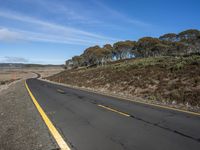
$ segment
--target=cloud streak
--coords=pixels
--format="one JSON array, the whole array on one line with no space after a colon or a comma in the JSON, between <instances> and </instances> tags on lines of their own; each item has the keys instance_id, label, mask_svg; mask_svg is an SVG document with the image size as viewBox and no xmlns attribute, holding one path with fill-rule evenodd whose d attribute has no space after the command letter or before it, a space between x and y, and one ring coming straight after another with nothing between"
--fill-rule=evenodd
<instances>
[{"instance_id":1,"label":"cloud streak","mask_svg":"<svg viewBox=\"0 0 200 150\"><path fill-rule=\"evenodd\" d=\"M136 26L144 28L152 27L152 25L144 21L139 20L131 18L111 8L106 5L98 0L91 0L91 1L106 11L114 17L118 19L120 19L125 22L133 25Z\"/></svg>"},{"instance_id":2,"label":"cloud streak","mask_svg":"<svg viewBox=\"0 0 200 150\"><path fill-rule=\"evenodd\" d=\"M39 31L40 32L35 32L31 31L31 32L24 30L17 31L17 29L12 29L16 31L14 33L13 31L13 36L16 35L15 37L20 34L20 39L28 40L33 41L39 41L54 42L72 44L78 44L83 45L105 43L103 42L109 41L111 42L116 40L116 39L100 35L85 31L70 27L68 27L45 21L40 20L35 18L19 14L9 12L1 11L0 12L0 17L6 18L8 19L26 23L26 25L34 28L34 29ZM7 29L3 29L6 30L8 34L9 32L11 35L11 31ZM3 37L6 38L6 37L7 36Z\"/></svg>"},{"instance_id":3,"label":"cloud streak","mask_svg":"<svg viewBox=\"0 0 200 150\"><path fill-rule=\"evenodd\" d=\"M68 4L68 5L61 4L57 2L55 4L55 1L44 0L40 1L42 0L35 0L34 3L43 8L49 12L53 14L62 15L62 17L66 19L71 21L75 21L83 24L97 24L100 22L97 20L92 19L89 17L84 15L78 11L78 13L75 9L74 11L74 8Z\"/></svg>"},{"instance_id":4,"label":"cloud streak","mask_svg":"<svg viewBox=\"0 0 200 150\"><path fill-rule=\"evenodd\" d=\"M87 46L95 44L105 44L99 39L94 39L87 37L82 38L84 39L78 38L68 37L64 35L55 35L50 33L46 33L32 32L23 30L3 28L3 26L0 30L0 41L7 42L14 42L27 41L40 42L57 43L65 44L78 45L83 45Z\"/></svg>"},{"instance_id":5,"label":"cloud streak","mask_svg":"<svg viewBox=\"0 0 200 150\"><path fill-rule=\"evenodd\" d=\"M114 38L105 36L104 35L96 34L75 28L58 24L32 17L17 13L17 12L5 10L0 10L0 18L8 19L13 22L18 22L22 23L27 28L19 29L18 27L14 27L3 26L3 30L0 30L3 34L0 37L0 41L11 41L15 40L30 41L49 42L54 43L60 43L78 45L88 45L88 46L97 44L101 45L107 43L113 43L119 39ZM84 22L96 23L102 28L104 27L113 29L113 28L117 29L121 29L121 27L115 24L107 22L102 23L100 18L98 21L98 24L95 19L89 19L88 16L82 15L77 14L73 7L71 9L68 5L64 5L59 3L55 3L55 1L42 1L38 0L32 1L22 0L27 4L33 5L42 8L51 14L52 13L58 13L56 14L62 13L58 16L64 17L62 19L66 17L69 19L75 20L79 23L83 21ZM151 25L142 21L130 18L105 5L105 4L95 0L91 1L102 10L102 9L113 17L121 20L124 22L140 27L148 28Z\"/></svg>"},{"instance_id":6,"label":"cloud streak","mask_svg":"<svg viewBox=\"0 0 200 150\"><path fill-rule=\"evenodd\" d=\"M7 56L3 57L0 57L0 63L27 63L30 61L28 59L21 57L14 57Z\"/></svg>"},{"instance_id":7,"label":"cloud streak","mask_svg":"<svg viewBox=\"0 0 200 150\"><path fill-rule=\"evenodd\" d=\"M0 41L10 42L18 40L22 37L21 36L19 33L12 31L9 30L5 28L0 28Z\"/></svg>"}]
</instances>

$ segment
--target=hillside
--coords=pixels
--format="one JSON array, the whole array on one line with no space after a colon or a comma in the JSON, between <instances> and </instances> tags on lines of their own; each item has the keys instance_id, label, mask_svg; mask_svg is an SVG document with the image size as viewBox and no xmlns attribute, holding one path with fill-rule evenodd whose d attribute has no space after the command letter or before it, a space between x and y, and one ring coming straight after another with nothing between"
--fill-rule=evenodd
<instances>
[{"instance_id":1,"label":"hillside","mask_svg":"<svg viewBox=\"0 0 200 150\"><path fill-rule=\"evenodd\" d=\"M129 97L139 97L147 100L152 101L168 104L180 104L196 106L200 106L200 55L193 55L186 57L171 57L165 56L161 57L139 58L117 61L109 64L105 66L101 66L97 67L73 69L64 71L56 75L49 77L48 79L53 81L60 82L75 86L93 89L97 91L101 91Z\"/></svg>"},{"instance_id":2,"label":"hillside","mask_svg":"<svg viewBox=\"0 0 200 150\"><path fill-rule=\"evenodd\" d=\"M26 68L41 67L64 67L61 65L48 65L34 64L30 64L16 63L0 63L0 69L21 69Z\"/></svg>"}]
</instances>

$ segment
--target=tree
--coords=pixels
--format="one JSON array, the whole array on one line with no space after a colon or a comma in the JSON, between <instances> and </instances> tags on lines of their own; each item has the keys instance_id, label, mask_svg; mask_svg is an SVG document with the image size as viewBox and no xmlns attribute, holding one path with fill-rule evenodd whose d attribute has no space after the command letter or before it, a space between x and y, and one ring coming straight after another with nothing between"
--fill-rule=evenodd
<instances>
[{"instance_id":1,"label":"tree","mask_svg":"<svg viewBox=\"0 0 200 150\"><path fill-rule=\"evenodd\" d=\"M127 40L128 41L122 41L115 43L114 42L113 49L113 53L116 57L117 61L119 59L122 59L129 58L132 53L131 52L131 51L135 45L136 42L135 41L131 41Z\"/></svg>"},{"instance_id":2,"label":"tree","mask_svg":"<svg viewBox=\"0 0 200 150\"><path fill-rule=\"evenodd\" d=\"M72 59L67 59L69 60L65 61L65 69L69 69L73 67L73 64Z\"/></svg>"},{"instance_id":3,"label":"tree","mask_svg":"<svg viewBox=\"0 0 200 150\"><path fill-rule=\"evenodd\" d=\"M170 47L168 50L167 55L173 56L177 56L187 54L188 48L188 46L182 42L172 42L174 43L170 43L169 47Z\"/></svg>"},{"instance_id":4,"label":"tree","mask_svg":"<svg viewBox=\"0 0 200 150\"><path fill-rule=\"evenodd\" d=\"M76 67L78 67L82 66L84 61L82 56L76 56L72 57L73 66Z\"/></svg>"},{"instance_id":5,"label":"tree","mask_svg":"<svg viewBox=\"0 0 200 150\"><path fill-rule=\"evenodd\" d=\"M174 33L167 33L169 34L165 34L159 37L160 40L166 41L175 42L180 41L179 37Z\"/></svg>"},{"instance_id":6,"label":"tree","mask_svg":"<svg viewBox=\"0 0 200 150\"><path fill-rule=\"evenodd\" d=\"M102 49L103 49L104 59L105 57L105 63L106 63L113 60L113 47L109 44L105 44L107 45L104 45Z\"/></svg>"},{"instance_id":7,"label":"tree","mask_svg":"<svg viewBox=\"0 0 200 150\"><path fill-rule=\"evenodd\" d=\"M193 53L197 53L200 54L200 31L198 30L191 29L182 32L178 34L173 33L169 33L161 36L159 38L145 37L140 39L136 42L127 40L128 41L120 41L113 44L113 46L109 44L107 44L102 47L98 46L98 45L90 47L84 50L83 54L79 56L74 56L71 60L67 60L66 63L66 67L69 68L73 66L74 67L84 66L99 65L103 65L110 61L112 61L122 59L131 58L132 56L137 57L151 57L169 55L175 55L173 56L182 55L189 55Z\"/></svg>"},{"instance_id":8,"label":"tree","mask_svg":"<svg viewBox=\"0 0 200 150\"><path fill-rule=\"evenodd\" d=\"M194 53L200 53L200 32L199 30L191 29L189 30L184 31L180 33L179 32L179 36L181 40L181 42L188 46L187 54Z\"/></svg>"},{"instance_id":9,"label":"tree","mask_svg":"<svg viewBox=\"0 0 200 150\"><path fill-rule=\"evenodd\" d=\"M178 35L182 41L193 40L198 38L199 36L200 38L200 31L195 29L190 29L185 31L184 31L178 34Z\"/></svg>"},{"instance_id":10,"label":"tree","mask_svg":"<svg viewBox=\"0 0 200 150\"><path fill-rule=\"evenodd\" d=\"M152 55L155 57L156 56L163 56L167 55L167 53L170 48L170 46L168 45L166 45L162 43L157 43L159 44L155 44L151 51L152 51Z\"/></svg>"},{"instance_id":11,"label":"tree","mask_svg":"<svg viewBox=\"0 0 200 150\"><path fill-rule=\"evenodd\" d=\"M95 48L93 52L93 56L94 64L97 65L103 65L105 64L112 59L112 46L110 45L104 45L103 48L97 47L99 48Z\"/></svg>"},{"instance_id":12,"label":"tree","mask_svg":"<svg viewBox=\"0 0 200 150\"><path fill-rule=\"evenodd\" d=\"M150 37L146 37L139 39L139 41L137 43L137 53L139 56L140 57L146 57L155 56L155 51L155 47L156 45L161 43L159 39ZM156 53L160 53L158 52L156 52Z\"/></svg>"},{"instance_id":13,"label":"tree","mask_svg":"<svg viewBox=\"0 0 200 150\"><path fill-rule=\"evenodd\" d=\"M97 44L96 46L90 47L85 50L83 54L83 56L85 60L87 66L96 64L97 62L97 56L98 58L97 54L98 56L97 51L101 49Z\"/></svg>"}]
</instances>

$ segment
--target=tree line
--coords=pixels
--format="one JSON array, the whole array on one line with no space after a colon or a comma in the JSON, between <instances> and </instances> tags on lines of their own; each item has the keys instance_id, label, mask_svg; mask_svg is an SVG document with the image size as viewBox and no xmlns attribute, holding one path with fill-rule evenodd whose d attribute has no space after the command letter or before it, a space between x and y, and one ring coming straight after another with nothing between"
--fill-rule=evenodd
<instances>
[{"instance_id":1,"label":"tree line","mask_svg":"<svg viewBox=\"0 0 200 150\"><path fill-rule=\"evenodd\" d=\"M66 68L75 68L83 66L105 65L109 62L113 61L126 59L130 58L145 57L168 56L178 56L196 54L200 54L200 30L191 29L178 33L180 34L170 33L161 36L158 38L148 37L144 37L136 41L126 40L128 41L120 41L113 44L113 45L109 44L105 44L105 45L101 47L97 45L95 46L90 47L84 50L84 52L79 56L75 56L70 59L66 61Z\"/></svg>"}]
</instances>

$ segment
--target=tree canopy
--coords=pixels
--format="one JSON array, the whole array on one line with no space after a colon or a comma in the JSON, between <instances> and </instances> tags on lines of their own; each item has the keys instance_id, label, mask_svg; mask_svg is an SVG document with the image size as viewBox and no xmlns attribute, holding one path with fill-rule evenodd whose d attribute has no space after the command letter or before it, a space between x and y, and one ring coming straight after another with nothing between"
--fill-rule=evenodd
<instances>
[{"instance_id":1,"label":"tree canopy","mask_svg":"<svg viewBox=\"0 0 200 150\"><path fill-rule=\"evenodd\" d=\"M119 41L113 44L114 45L109 44L105 44L105 45L101 47L97 45L88 48L84 50L83 54L79 56L75 56L70 59L66 61L66 67L78 67L83 66L104 65L108 63L108 62L135 57L148 57L163 56L167 56L188 55L194 53L200 53L200 30L191 29L179 33L179 34L172 33L168 33L163 35L158 38L148 37L144 37L140 39L137 41L125 40L127 41Z\"/></svg>"}]
</instances>

